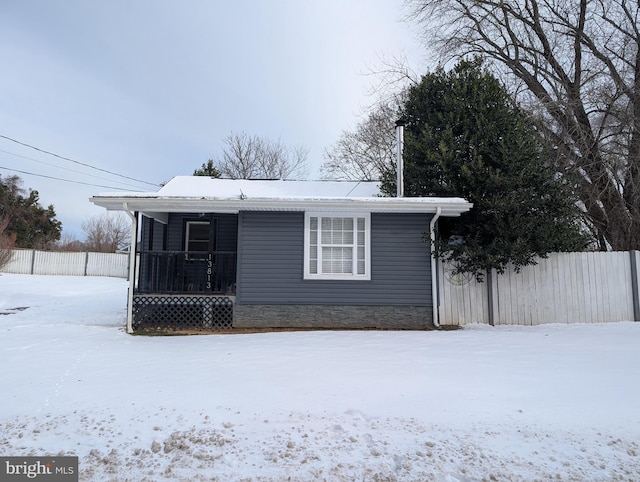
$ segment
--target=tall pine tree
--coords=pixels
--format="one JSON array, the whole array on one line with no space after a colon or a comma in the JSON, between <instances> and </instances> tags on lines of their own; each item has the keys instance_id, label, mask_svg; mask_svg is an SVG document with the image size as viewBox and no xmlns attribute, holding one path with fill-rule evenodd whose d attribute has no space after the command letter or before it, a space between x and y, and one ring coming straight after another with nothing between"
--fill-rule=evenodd
<instances>
[{"instance_id":1,"label":"tall pine tree","mask_svg":"<svg viewBox=\"0 0 640 482\"><path fill-rule=\"evenodd\" d=\"M40 205L38 191L34 190L25 191L21 188L22 180L17 176L8 176L3 179L0 175L0 226L4 226L3 236L13 239L17 248L46 248L52 243L60 239L62 223L55 218L56 214L52 204L45 208Z\"/></svg>"},{"instance_id":2,"label":"tall pine tree","mask_svg":"<svg viewBox=\"0 0 640 482\"><path fill-rule=\"evenodd\" d=\"M507 92L497 79L482 68L481 61L460 61L449 73L442 70L424 76L419 84L412 87L402 111L402 118L406 121L404 154L405 172L405 196L456 196L465 198L474 204L472 210L458 218L441 218L437 255L453 262L457 272L471 273L481 281L486 270L494 268L502 273L510 262L515 268L535 263L535 257L545 257L549 252L582 250L588 240L581 234L580 211L569 183L552 169L548 162L550 151L527 114L513 103ZM395 192L395 176L386 174L382 190L390 194Z\"/></svg>"}]
</instances>

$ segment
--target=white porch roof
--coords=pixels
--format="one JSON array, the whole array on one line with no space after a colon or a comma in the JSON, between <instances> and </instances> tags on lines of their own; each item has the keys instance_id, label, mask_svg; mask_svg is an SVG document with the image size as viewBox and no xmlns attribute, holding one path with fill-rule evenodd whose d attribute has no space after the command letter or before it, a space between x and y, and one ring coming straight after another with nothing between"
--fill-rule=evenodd
<instances>
[{"instance_id":1,"label":"white porch roof","mask_svg":"<svg viewBox=\"0 0 640 482\"><path fill-rule=\"evenodd\" d=\"M226 213L237 213L241 211L304 211L308 210L364 212L435 213L439 206L442 216L458 216L471 208L472 204L461 198L421 197L380 197L379 182L332 181L246 180L218 179L200 176L177 176L156 192L124 192L102 193L90 198L92 203L110 210L138 211L165 223L169 212Z\"/></svg>"}]
</instances>

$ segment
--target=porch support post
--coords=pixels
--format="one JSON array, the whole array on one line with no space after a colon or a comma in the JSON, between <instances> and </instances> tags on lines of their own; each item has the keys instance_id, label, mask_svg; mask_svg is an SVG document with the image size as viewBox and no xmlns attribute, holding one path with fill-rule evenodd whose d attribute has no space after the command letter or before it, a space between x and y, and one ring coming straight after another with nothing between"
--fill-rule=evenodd
<instances>
[{"instance_id":1,"label":"porch support post","mask_svg":"<svg viewBox=\"0 0 640 482\"><path fill-rule=\"evenodd\" d=\"M132 218L131 241L129 255L129 283L127 309L127 333L133 334L133 302L135 281L136 265L137 238L138 228L138 212L133 213L129 210L125 202L123 206L125 212Z\"/></svg>"}]
</instances>

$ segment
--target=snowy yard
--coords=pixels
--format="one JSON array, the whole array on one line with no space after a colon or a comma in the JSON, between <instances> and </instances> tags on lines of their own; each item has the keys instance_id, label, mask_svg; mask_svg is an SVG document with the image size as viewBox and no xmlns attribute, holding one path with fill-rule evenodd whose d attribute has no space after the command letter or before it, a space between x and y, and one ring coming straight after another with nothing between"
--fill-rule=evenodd
<instances>
[{"instance_id":1,"label":"snowy yard","mask_svg":"<svg viewBox=\"0 0 640 482\"><path fill-rule=\"evenodd\" d=\"M614 480L640 480L640 323L627 323L506 327L470 326L462 330L438 332L303 332L177 337L130 336L124 332L127 281L109 278L52 277L2 274L0 280L0 456L79 455L80 480L139 481L146 480L347 481Z\"/></svg>"}]
</instances>

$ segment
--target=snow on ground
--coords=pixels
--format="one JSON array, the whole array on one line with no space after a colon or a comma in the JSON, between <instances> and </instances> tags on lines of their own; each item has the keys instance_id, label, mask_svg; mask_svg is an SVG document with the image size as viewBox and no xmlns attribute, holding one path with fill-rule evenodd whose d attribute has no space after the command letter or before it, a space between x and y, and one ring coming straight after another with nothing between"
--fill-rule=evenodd
<instances>
[{"instance_id":1,"label":"snow on ground","mask_svg":"<svg viewBox=\"0 0 640 482\"><path fill-rule=\"evenodd\" d=\"M428 332L332 331L165 337L130 336L124 330L127 283L121 279L0 275L0 456L78 455L81 480L112 481L198 480L273 481L339 481L622 480L640 480L640 323L626 323L503 327L473 325L458 331Z\"/></svg>"}]
</instances>

